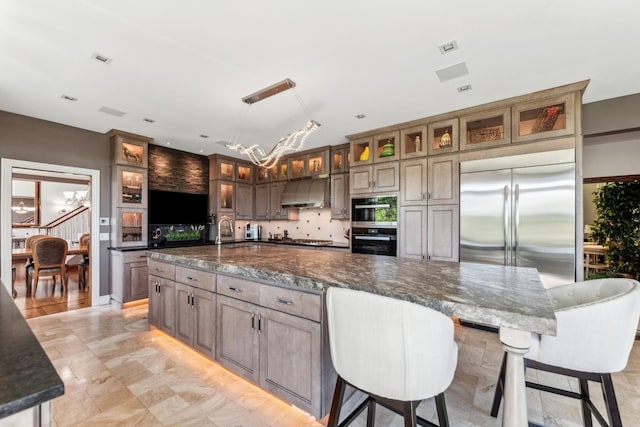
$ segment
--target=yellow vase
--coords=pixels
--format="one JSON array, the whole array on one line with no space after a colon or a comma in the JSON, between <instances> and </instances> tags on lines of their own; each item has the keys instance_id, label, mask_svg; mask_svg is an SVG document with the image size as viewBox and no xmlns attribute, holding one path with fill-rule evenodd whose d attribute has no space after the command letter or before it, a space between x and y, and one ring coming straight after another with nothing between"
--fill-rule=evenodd
<instances>
[{"instance_id":1,"label":"yellow vase","mask_svg":"<svg viewBox=\"0 0 640 427\"><path fill-rule=\"evenodd\" d=\"M369 148L367 145L367 148L366 146L360 156L359 160L361 161L365 161L369 159Z\"/></svg>"}]
</instances>

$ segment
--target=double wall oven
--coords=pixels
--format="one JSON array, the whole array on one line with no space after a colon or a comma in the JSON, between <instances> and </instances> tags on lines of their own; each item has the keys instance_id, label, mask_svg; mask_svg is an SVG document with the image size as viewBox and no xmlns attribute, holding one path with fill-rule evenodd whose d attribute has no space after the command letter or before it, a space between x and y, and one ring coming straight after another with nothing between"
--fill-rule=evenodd
<instances>
[{"instance_id":1,"label":"double wall oven","mask_svg":"<svg viewBox=\"0 0 640 427\"><path fill-rule=\"evenodd\" d=\"M352 198L351 203L351 247L353 253L358 253L397 256L397 195L378 195L364 198Z\"/></svg>"}]
</instances>

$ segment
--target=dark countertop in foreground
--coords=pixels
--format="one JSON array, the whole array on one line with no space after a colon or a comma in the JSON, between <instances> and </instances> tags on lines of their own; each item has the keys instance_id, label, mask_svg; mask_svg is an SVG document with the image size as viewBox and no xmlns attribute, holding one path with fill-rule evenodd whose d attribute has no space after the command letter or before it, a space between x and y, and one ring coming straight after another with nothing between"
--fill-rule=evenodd
<instances>
[{"instance_id":1,"label":"dark countertop in foreground","mask_svg":"<svg viewBox=\"0 0 640 427\"><path fill-rule=\"evenodd\" d=\"M537 269L468 263L426 262L403 258L358 254L342 251L312 251L287 245L219 245L155 250L149 250L150 258L205 270L314 291L323 291L332 286L348 287L405 300L436 309L446 314L474 322L490 324L546 334L555 335L556 321L550 298L544 290Z\"/></svg>"},{"instance_id":2,"label":"dark countertop in foreground","mask_svg":"<svg viewBox=\"0 0 640 427\"><path fill-rule=\"evenodd\" d=\"M9 292L0 281L0 357L0 419L10 415L46 402L64 394L64 384L24 318L16 306Z\"/></svg>"}]
</instances>

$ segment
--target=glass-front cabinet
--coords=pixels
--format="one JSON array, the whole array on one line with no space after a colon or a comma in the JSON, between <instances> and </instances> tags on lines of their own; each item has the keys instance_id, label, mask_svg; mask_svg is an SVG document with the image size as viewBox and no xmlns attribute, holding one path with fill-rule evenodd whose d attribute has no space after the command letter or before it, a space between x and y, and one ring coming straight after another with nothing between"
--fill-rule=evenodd
<instances>
[{"instance_id":1,"label":"glass-front cabinet","mask_svg":"<svg viewBox=\"0 0 640 427\"><path fill-rule=\"evenodd\" d=\"M426 156L427 152L426 136L427 136L427 125L421 125L401 130L400 135L400 158L405 159L417 157L422 157Z\"/></svg>"},{"instance_id":2,"label":"glass-front cabinet","mask_svg":"<svg viewBox=\"0 0 640 427\"><path fill-rule=\"evenodd\" d=\"M330 160L331 164L330 168L331 174L342 173L349 172L351 161L351 156L350 147L348 143L337 146L331 147L330 154Z\"/></svg>"},{"instance_id":3,"label":"glass-front cabinet","mask_svg":"<svg viewBox=\"0 0 640 427\"><path fill-rule=\"evenodd\" d=\"M135 168L130 168L122 166L115 166L116 178L116 202L119 207L131 207L146 208L148 204L147 199L147 170Z\"/></svg>"},{"instance_id":4,"label":"glass-front cabinet","mask_svg":"<svg viewBox=\"0 0 640 427\"><path fill-rule=\"evenodd\" d=\"M116 209L116 227L113 227L115 234L116 247L139 246L145 246L147 241L147 209L126 208L122 207Z\"/></svg>"},{"instance_id":5,"label":"glass-front cabinet","mask_svg":"<svg viewBox=\"0 0 640 427\"><path fill-rule=\"evenodd\" d=\"M235 204L234 191L235 186L233 182L229 181L219 181L221 180L215 182L217 187L216 192L217 195L216 200L218 205L216 210L220 212L226 212L233 213Z\"/></svg>"},{"instance_id":6,"label":"glass-front cabinet","mask_svg":"<svg viewBox=\"0 0 640 427\"><path fill-rule=\"evenodd\" d=\"M236 182L242 182L250 184L254 182L253 179L253 169L254 171L253 165L246 163L248 164L238 162L236 165Z\"/></svg>"},{"instance_id":7,"label":"glass-front cabinet","mask_svg":"<svg viewBox=\"0 0 640 427\"><path fill-rule=\"evenodd\" d=\"M395 160L399 159L399 140L400 142L399 132L395 131L375 135L373 139L373 162L376 163Z\"/></svg>"},{"instance_id":8,"label":"glass-front cabinet","mask_svg":"<svg viewBox=\"0 0 640 427\"><path fill-rule=\"evenodd\" d=\"M288 158L288 169L285 176L289 179L292 179L327 174L329 170L328 157L329 153L329 149L325 149L317 151L311 152L305 154L294 154Z\"/></svg>"},{"instance_id":9,"label":"glass-front cabinet","mask_svg":"<svg viewBox=\"0 0 640 427\"><path fill-rule=\"evenodd\" d=\"M575 117L574 98L572 94L545 99L529 103L517 105L512 109L513 135L513 142L524 142L536 139L547 138L575 134Z\"/></svg>"},{"instance_id":10,"label":"glass-front cabinet","mask_svg":"<svg viewBox=\"0 0 640 427\"><path fill-rule=\"evenodd\" d=\"M372 158L371 153L373 146L373 137L366 137L362 138L351 140L350 150L351 148L351 159L352 161L351 166L355 166L371 164L373 161L373 156Z\"/></svg>"},{"instance_id":11,"label":"glass-front cabinet","mask_svg":"<svg viewBox=\"0 0 640 427\"><path fill-rule=\"evenodd\" d=\"M460 122L460 150L478 149L507 144L511 143L511 116L510 107L498 110L484 111L466 116L461 117Z\"/></svg>"},{"instance_id":12,"label":"glass-front cabinet","mask_svg":"<svg viewBox=\"0 0 640 427\"><path fill-rule=\"evenodd\" d=\"M113 147L113 156L114 164L133 166L141 168L147 168L147 157L148 143L144 141L137 141L134 136L129 137L126 133L114 133L114 130L110 134L114 142Z\"/></svg>"},{"instance_id":13,"label":"glass-front cabinet","mask_svg":"<svg viewBox=\"0 0 640 427\"><path fill-rule=\"evenodd\" d=\"M458 151L459 140L458 129L458 118L447 120L428 124L428 154L430 155L453 152Z\"/></svg>"}]
</instances>

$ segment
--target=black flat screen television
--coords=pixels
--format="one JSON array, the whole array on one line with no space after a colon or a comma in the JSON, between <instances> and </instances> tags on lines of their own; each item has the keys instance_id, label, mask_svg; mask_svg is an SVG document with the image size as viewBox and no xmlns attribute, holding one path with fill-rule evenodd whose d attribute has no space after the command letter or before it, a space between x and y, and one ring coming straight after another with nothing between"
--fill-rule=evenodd
<instances>
[{"instance_id":1,"label":"black flat screen television","mask_svg":"<svg viewBox=\"0 0 640 427\"><path fill-rule=\"evenodd\" d=\"M154 190L149 190L149 224L206 224L208 221L208 195Z\"/></svg>"}]
</instances>

